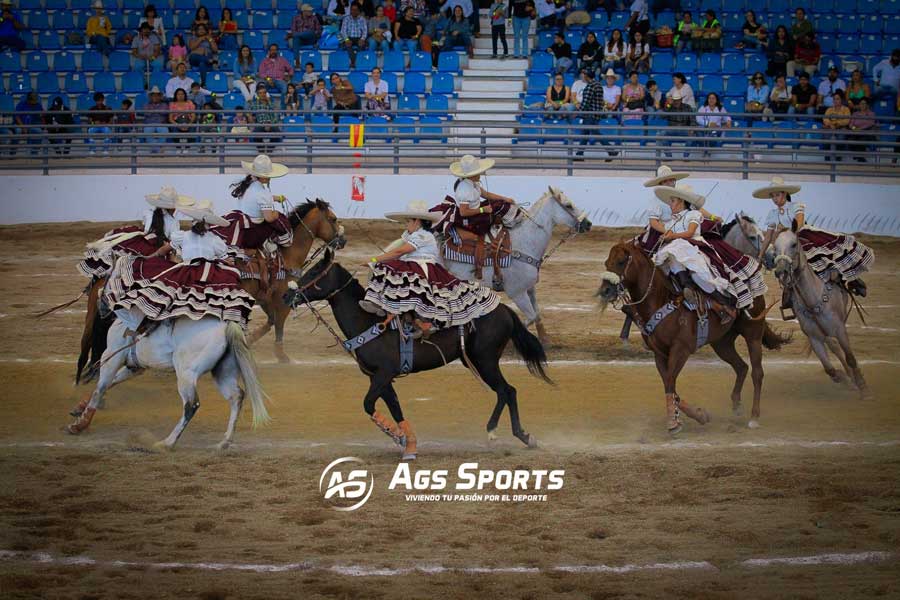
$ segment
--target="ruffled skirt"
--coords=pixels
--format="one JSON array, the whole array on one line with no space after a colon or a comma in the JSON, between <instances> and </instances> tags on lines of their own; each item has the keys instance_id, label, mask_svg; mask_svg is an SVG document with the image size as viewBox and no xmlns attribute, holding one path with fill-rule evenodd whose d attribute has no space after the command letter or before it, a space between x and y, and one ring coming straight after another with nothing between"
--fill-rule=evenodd
<instances>
[{"instance_id":1,"label":"ruffled skirt","mask_svg":"<svg viewBox=\"0 0 900 600\"><path fill-rule=\"evenodd\" d=\"M666 243L659 249L654 257L654 263L668 274L685 270L691 273L693 281L706 293L720 292L738 298L737 294L721 261L713 259L706 251L709 247L701 249L705 244L695 240L675 239Z\"/></svg>"},{"instance_id":2,"label":"ruffled skirt","mask_svg":"<svg viewBox=\"0 0 900 600\"><path fill-rule=\"evenodd\" d=\"M157 235L153 233L145 234L142 228L137 226L127 226L114 229L108 232L90 248L85 251L84 257L77 265L78 271L88 277L100 279L108 277L112 271L117 259L123 255L142 256L148 256L158 250L160 246ZM127 237L124 241L112 244L111 242L118 237Z\"/></svg>"},{"instance_id":3,"label":"ruffled skirt","mask_svg":"<svg viewBox=\"0 0 900 600\"><path fill-rule=\"evenodd\" d=\"M852 281L859 278L869 267L874 261L874 253L870 248L859 242L851 235L837 234L806 226L797 233L801 246L811 267L823 281L830 281L830 270L837 270L845 282Z\"/></svg>"},{"instance_id":4,"label":"ruffled skirt","mask_svg":"<svg viewBox=\"0 0 900 600\"><path fill-rule=\"evenodd\" d=\"M477 282L460 280L439 264L415 261L392 260L374 265L373 272L366 291L365 299L377 305L387 313L398 314L413 312L421 319L430 321L440 328L465 324L492 311L499 305L500 299L493 291Z\"/></svg>"},{"instance_id":5,"label":"ruffled skirt","mask_svg":"<svg viewBox=\"0 0 900 600\"><path fill-rule=\"evenodd\" d=\"M737 298L737 307L742 308L752 305L753 299L759 296L764 296L768 289L764 279L764 274L761 264L753 258L740 252L719 237L715 236L704 237L705 243L699 241L696 245L709 259L715 269L729 280L733 295Z\"/></svg>"},{"instance_id":6,"label":"ruffled skirt","mask_svg":"<svg viewBox=\"0 0 900 600\"><path fill-rule=\"evenodd\" d=\"M270 240L279 246L291 246L293 239L293 231L288 218L284 215L280 215L278 219L271 223L264 221L260 223L255 223L244 213L240 211L233 211L223 216L230 224L226 226L211 227L210 230L224 240L227 245L242 248L256 249L261 248L266 241Z\"/></svg>"}]
</instances>

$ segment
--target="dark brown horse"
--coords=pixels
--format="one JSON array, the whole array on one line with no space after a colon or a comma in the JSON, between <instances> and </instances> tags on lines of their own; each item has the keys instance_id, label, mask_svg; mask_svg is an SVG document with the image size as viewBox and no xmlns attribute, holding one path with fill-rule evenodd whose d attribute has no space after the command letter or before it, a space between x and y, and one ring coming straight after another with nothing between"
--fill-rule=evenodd
<instances>
[{"instance_id":1,"label":"dark brown horse","mask_svg":"<svg viewBox=\"0 0 900 600\"><path fill-rule=\"evenodd\" d=\"M625 308L640 326L644 342L654 352L656 365L665 389L669 431L674 434L681 430L681 411L704 425L710 419L705 409L690 406L680 398L676 390L676 380L691 354L697 351L699 317L695 311L689 310L669 287L667 278L632 241L624 241L613 246L605 263L607 269L597 293L603 307L608 303L623 300ZM735 414L740 415L741 391L748 372L747 365L735 349L735 339L741 335L747 344L752 368L751 375L754 387L754 398L749 427L757 428L760 415L760 400L763 380L762 347L775 351L791 340L771 330L765 320L766 307L764 297L758 296L751 307L741 312L735 320L723 325L716 311L709 310L706 316L708 323L708 341L717 355L734 369L736 378L731 397ZM659 321L651 333L647 335L644 325L657 320L653 317L662 313L671 301L677 308Z\"/></svg>"},{"instance_id":2,"label":"dark brown horse","mask_svg":"<svg viewBox=\"0 0 900 600\"><path fill-rule=\"evenodd\" d=\"M318 199L300 204L288 216L294 233L292 246L281 248L285 269L297 276L308 256L314 240L318 239L335 248L344 247L343 227L338 224L337 218L327 202ZM112 314L100 316L99 296L106 282L105 278L92 281L88 296L88 304L75 379L76 384L90 381L96 374L96 366L106 347L107 333L114 319ZM263 336L274 326L275 330L275 354L280 362L290 362L283 349L284 324L291 309L282 301L287 289L288 278L272 280L265 291L261 290L259 280L244 279L241 284L254 298L267 315L267 320L248 337L252 344ZM82 376L90 357L91 368Z\"/></svg>"}]
</instances>

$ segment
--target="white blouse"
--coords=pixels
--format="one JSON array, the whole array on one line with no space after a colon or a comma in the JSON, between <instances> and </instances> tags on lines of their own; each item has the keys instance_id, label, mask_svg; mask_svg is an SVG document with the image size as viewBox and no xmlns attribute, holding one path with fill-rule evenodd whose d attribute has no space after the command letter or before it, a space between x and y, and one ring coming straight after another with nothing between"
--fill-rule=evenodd
<instances>
[{"instance_id":1,"label":"white blouse","mask_svg":"<svg viewBox=\"0 0 900 600\"><path fill-rule=\"evenodd\" d=\"M246 191L243 197L237 200L237 209L245 214L252 219L263 219L263 210L276 211L275 202L272 193L268 187L255 180L251 184Z\"/></svg>"},{"instance_id":2,"label":"white blouse","mask_svg":"<svg viewBox=\"0 0 900 600\"><path fill-rule=\"evenodd\" d=\"M420 260L430 262L439 262L439 251L436 239L432 233L423 229L419 229L412 233L404 232L401 238L407 243L413 246L415 250L405 254L400 259L409 261Z\"/></svg>"},{"instance_id":3,"label":"white blouse","mask_svg":"<svg viewBox=\"0 0 900 600\"><path fill-rule=\"evenodd\" d=\"M480 182L475 182L469 179L461 179L454 192L454 196L457 206L467 205L470 209L476 209L480 207L481 203L481 196L482 190Z\"/></svg>"},{"instance_id":4,"label":"white blouse","mask_svg":"<svg viewBox=\"0 0 900 600\"><path fill-rule=\"evenodd\" d=\"M666 229L676 233L684 233L688 231L691 223L696 223L697 227L691 239L702 239L700 227L703 217L701 213L695 210L684 210L677 213L673 213L671 218L663 222Z\"/></svg>"},{"instance_id":5,"label":"white blouse","mask_svg":"<svg viewBox=\"0 0 900 600\"><path fill-rule=\"evenodd\" d=\"M172 244L179 252L184 262L189 262L195 259L218 260L227 256L227 247L225 243L219 236L208 232L203 235L199 235L191 231L186 231L172 240Z\"/></svg>"},{"instance_id":6,"label":"white blouse","mask_svg":"<svg viewBox=\"0 0 900 600\"><path fill-rule=\"evenodd\" d=\"M660 201L654 201L648 212L648 219L655 219L663 223L672 219L672 214L671 209L668 204L666 204Z\"/></svg>"},{"instance_id":7,"label":"white blouse","mask_svg":"<svg viewBox=\"0 0 900 600\"><path fill-rule=\"evenodd\" d=\"M791 201L786 203L782 208L775 207L768 213L765 222L766 228L775 228L779 225L786 228L791 228L793 221L797 215L805 213L805 204Z\"/></svg>"},{"instance_id":8,"label":"white blouse","mask_svg":"<svg viewBox=\"0 0 900 600\"><path fill-rule=\"evenodd\" d=\"M177 219L171 214L164 210L164 228L166 239L167 237L170 241L176 233L180 231L180 225ZM149 234L155 209L151 208L145 212L143 221L144 225L144 232Z\"/></svg>"}]
</instances>

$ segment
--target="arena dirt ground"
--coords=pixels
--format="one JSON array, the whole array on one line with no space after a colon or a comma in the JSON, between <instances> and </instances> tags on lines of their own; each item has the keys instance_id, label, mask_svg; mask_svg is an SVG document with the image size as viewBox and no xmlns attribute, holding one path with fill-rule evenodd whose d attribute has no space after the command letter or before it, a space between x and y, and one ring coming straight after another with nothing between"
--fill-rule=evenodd
<instances>
[{"instance_id":1,"label":"arena dirt ground","mask_svg":"<svg viewBox=\"0 0 900 600\"><path fill-rule=\"evenodd\" d=\"M851 315L850 334L875 398L868 400L827 378L799 335L780 353L767 353L761 428L747 429L751 386L746 382L744 416L732 417L729 396L733 374L706 348L693 357L680 380L681 396L712 411L713 422L703 427L691 422L675 441L665 432L662 384L636 333L629 348L618 344L619 313L600 314L592 298L610 245L628 232L598 229L566 245L545 265L538 291L553 343L548 350L555 388L529 376L511 352L504 370L517 391L524 425L542 444L531 451L510 436L506 415L497 442L487 443L484 427L495 400L459 365L399 380L395 387L421 442L417 469L450 469L471 461L485 468L565 469L565 486L542 503L407 502L403 491L386 489L400 455L361 410L367 380L308 314L288 323L286 347L295 364L276 364L270 336L255 347L274 422L254 431L246 410L232 450L215 451L228 411L207 377L201 388L202 407L174 452L151 452L152 443L166 435L182 412L172 375L150 372L111 391L89 432L75 438L63 432L70 407L92 389L71 387L84 303L37 322L25 316L73 297L85 282L73 269L84 243L104 233L109 223L0 227L0 384L4 393L0 432L0 598L480 598L796 598L897 597L900 536L900 334L900 241L864 237L878 255L869 282L868 327ZM361 457L375 477L375 491L366 506L350 514L333 511L318 493L318 478L327 463L346 455ZM386 223L349 223L341 262L355 266L375 251L369 237L384 245L400 232ZM755 567L746 560L882 552L853 564L770 564ZM520 572L471 572L471 568L528 568ZM236 569L239 565L271 565L270 573ZM775 320L771 325L794 332L796 325ZM220 571L197 568L199 564L220 563ZM559 568L592 565L595 572ZM779 292L770 275L770 300Z\"/></svg>"}]
</instances>

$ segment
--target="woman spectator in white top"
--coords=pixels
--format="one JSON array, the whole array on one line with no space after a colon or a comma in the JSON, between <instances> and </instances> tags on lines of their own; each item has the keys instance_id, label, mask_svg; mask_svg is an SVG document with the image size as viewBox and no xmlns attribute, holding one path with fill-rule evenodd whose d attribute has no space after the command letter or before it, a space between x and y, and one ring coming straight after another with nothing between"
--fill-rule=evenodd
<instances>
[{"instance_id":1,"label":"woman spectator in white top","mask_svg":"<svg viewBox=\"0 0 900 600\"><path fill-rule=\"evenodd\" d=\"M390 118L387 112L390 108L389 89L387 82L381 79L382 70L378 67L375 67L372 72L370 80L366 82L364 92L366 103L366 111L371 116L382 116Z\"/></svg>"},{"instance_id":2,"label":"woman spectator in white top","mask_svg":"<svg viewBox=\"0 0 900 600\"><path fill-rule=\"evenodd\" d=\"M712 147L713 143L710 138L722 137L722 130L731 126L732 122L731 118L722 105L719 96L714 92L710 92L706 98L706 102L699 110L696 119L699 126L704 129L698 133L707 139L698 143L705 148ZM703 155L708 156L710 151L704 150Z\"/></svg>"},{"instance_id":3,"label":"woman spectator in white top","mask_svg":"<svg viewBox=\"0 0 900 600\"><path fill-rule=\"evenodd\" d=\"M666 94L667 98L672 98L674 91L678 90L680 94L681 100L685 105L689 106L692 110L696 110L697 106L696 100L691 86L687 83L685 75L679 72L673 75L673 86Z\"/></svg>"},{"instance_id":4,"label":"woman spectator in white top","mask_svg":"<svg viewBox=\"0 0 900 600\"><path fill-rule=\"evenodd\" d=\"M137 27L146 22L150 25L152 30L160 40L161 45L166 46L166 34L162 18L158 14L154 4L148 4L144 10L143 16Z\"/></svg>"},{"instance_id":5,"label":"woman spectator in white top","mask_svg":"<svg viewBox=\"0 0 900 600\"><path fill-rule=\"evenodd\" d=\"M603 50L604 56L602 66L603 69L622 69L625 65L625 59L626 47L623 39L621 30L615 28L604 46Z\"/></svg>"},{"instance_id":6,"label":"woman spectator in white top","mask_svg":"<svg viewBox=\"0 0 900 600\"><path fill-rule=\"evenodd\" d=\"M644 40L643 35L640 31L636 31L634 35L634 41L628 44L626 50L626 57L625 64L628 71L636 71L639 73L647 73L650 69L650 46Z\"/></svg>"}]
</instances>

